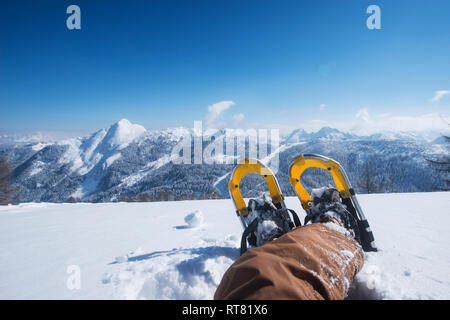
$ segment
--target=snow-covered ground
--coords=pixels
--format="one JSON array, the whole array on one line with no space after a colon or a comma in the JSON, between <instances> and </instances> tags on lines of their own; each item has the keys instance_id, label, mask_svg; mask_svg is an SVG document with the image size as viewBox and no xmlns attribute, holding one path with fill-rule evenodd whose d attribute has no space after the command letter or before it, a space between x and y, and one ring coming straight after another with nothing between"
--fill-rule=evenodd
<instances>
[{"instance_id":1,"label":"snow-covered ground","mask_svg":"<svg viewBox=\"0 0 450 320\"><path fill-rule=\"evenodd\" d=\"M0 299L211 299L221 277L227 268L239 255L239 243L242 230L230 200L204 200L172 202L82 204L23 204L16 206L0 207ZM365 266L352 285L348 298L397 299L450 299L450 192L428 193L361 195L359 199L373 230L380 252L367 254ZM298 200L289 197L286 204L304 216Z\"/></svg>"}]
</instances>

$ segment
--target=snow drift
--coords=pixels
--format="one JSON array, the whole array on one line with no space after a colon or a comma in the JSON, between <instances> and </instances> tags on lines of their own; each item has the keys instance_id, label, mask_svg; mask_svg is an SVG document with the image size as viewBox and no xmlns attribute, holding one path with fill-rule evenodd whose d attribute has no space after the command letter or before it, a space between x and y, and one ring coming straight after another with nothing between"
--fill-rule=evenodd
<instances>
[{"instance_id":1,"label":"snow drift","mask_svg":"<svg viewBox=\"0 0 450 320\"><path fill-rule=\"evenodd\" d=\"M242 228L230 200L189 201L141 203L61 204L34 203L0 207L0 299L211 299L224 272L239 255L239 245ZM448 248L450 233L450 192L434 193L388 194L360 195L359 199L372 228L380 251L376 253L366 253L365 265L351 286L348 299L450 299L450 252ZM71 266L79 267L80 289L68 287L68 282L73 275ZM285 202L303 218L303 212L297 199L289 196ZM197 226L192 229L190 222Z\"/></svg>"}]
</instances>

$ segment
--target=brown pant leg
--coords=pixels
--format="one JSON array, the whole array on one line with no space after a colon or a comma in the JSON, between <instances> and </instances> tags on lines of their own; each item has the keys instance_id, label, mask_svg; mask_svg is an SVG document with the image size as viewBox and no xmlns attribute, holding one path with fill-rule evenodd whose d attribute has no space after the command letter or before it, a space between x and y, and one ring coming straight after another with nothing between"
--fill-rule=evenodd
<instances>
[{"instance_id":1,"label":"brown pant leg","mask_svg":"<svg viewBox=\"0 0 450 320\"><path fill-rule=\"evenodd\" d=\"M279 238L263 246L249 250L234 262L226 272L214 295L214 299L301 299L343 299L354 277L362 267L364 262L363 253L357 242L351 237L320 223L316 223L295 229Z\"/></svg>"}]
</instances>

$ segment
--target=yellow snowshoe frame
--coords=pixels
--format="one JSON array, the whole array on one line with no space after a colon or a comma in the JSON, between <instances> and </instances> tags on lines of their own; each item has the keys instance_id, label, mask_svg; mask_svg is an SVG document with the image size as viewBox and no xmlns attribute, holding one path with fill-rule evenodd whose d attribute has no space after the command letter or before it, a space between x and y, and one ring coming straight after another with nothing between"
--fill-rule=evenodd
<instances>
[{"instance_id":1,"label":"yellow snowshoe frame","mask_svg":"<svg viewBox=\"0 0 450 320\"><path fill-rule=\"evenodd\" d=\"M250 173L256 173L264 177L267 183L268 187L273 203L281 207L285 207L284 203L284 199L277 180L272 170L257 160L246 158L241 160L232 173L229 183L229 189L230 197L233 201L235 205L237 214L241 217L246 217L249 213L248 207L243 198L239 188L240 183L244 176Z\"/></svg>"},{"instance_id":2,"label":"yellow snowshoe frame","mask_svg":"<svg viewBox=\"0 0 450 320\"><path fill-rule=\"evenodd\" d=\"M289 179L297 194L301 202L302 206L306 211L312 208L312 201L309 194L300 182L300 178L306 169L313 167L320 168L330 173L342 198L345 199L351 197L351 192L347 177L344 170L343 170L338 162L330 158L319 155L305 154L306 155L301 155L294 158L289 170Z\"/></svg>"}]
</instances>

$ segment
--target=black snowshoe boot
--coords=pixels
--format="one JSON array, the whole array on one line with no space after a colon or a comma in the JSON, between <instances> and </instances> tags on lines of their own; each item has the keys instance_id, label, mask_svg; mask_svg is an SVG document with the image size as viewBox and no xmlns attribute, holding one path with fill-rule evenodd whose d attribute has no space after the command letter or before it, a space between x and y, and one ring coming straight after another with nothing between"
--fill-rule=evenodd
<instances>
[{"instance_id":1,"label":"black snowshoe boot","mask_svg":"<svg viewBox=\"0 0 450 320\"><path fill-rule=\"evenodd\" d=\"M355 239L359 243L361 243L357 219L348 211L345 205L341 202L341 198L337 189L330 187L325 187L317 189L312 189L311 196L313 203L313 205L305 219L305 226L308 222L315 223L320 223L336 221L344 227Z\"/></svg>"},{"instance_id":2,"label":"black snowshoe boot","mask_svg":"<svg viewBox=\"0 0 450 320\"><path fill-rule=\"evenodd\" d=\"M294 211L286 208L277 208L273 203L269 194L265 193L262 196L249 200L248 204L249 214L244 219L248 226L244 231L241 244L241 254L246 251L246 240L253 247L259 247L283 235L296 227L301 226L300 220ZM289 213L291 213L292 219Z\"/></svg>"}]
</instances>

